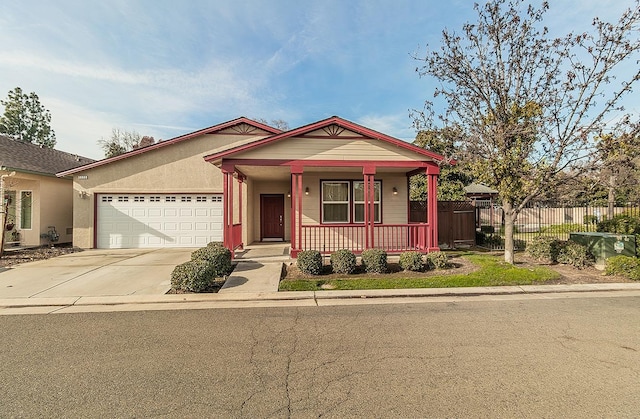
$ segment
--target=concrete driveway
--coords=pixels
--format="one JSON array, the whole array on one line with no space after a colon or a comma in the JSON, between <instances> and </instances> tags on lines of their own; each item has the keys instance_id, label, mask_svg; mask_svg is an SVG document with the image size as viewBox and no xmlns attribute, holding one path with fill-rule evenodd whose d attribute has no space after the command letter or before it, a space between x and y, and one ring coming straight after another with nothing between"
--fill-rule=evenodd
<instances>
[{"instance_id":1,"label":"concrete driveway","mask_svg":"<svg viewBox=\"0 0 640 419\"><path fill-rule=\"evenodd\" d=\"M190 259L192 248L180 249L134 249L90 250L61 256L51 259L18 265L11 269L0 271L0 299L17 298L107 296L116 296L140 294L152 295L165 294L170 288L170 275L175 266Z\"/></svg>"}]
</instances>

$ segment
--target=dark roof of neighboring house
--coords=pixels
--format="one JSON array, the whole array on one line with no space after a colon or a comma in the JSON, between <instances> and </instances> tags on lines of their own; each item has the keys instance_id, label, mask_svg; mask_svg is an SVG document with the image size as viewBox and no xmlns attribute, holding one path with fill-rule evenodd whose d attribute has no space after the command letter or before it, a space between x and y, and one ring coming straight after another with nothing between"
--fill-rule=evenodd
<instances>
[{"instance_id":1,"label":"dark roof of neighboring house","mask_svg":"<svg viewBox=\"0 0 640 419\"><path fill-rule=\"evenodd\" d=\"M469 194L498 194L498 191L487 186L483 184L473 183L469 185L464 187L466 193Z\"/></svg>"},{"instance_id":2,"label":"dark roof of neighboring house","mask_svg":"<svg viewBox=\"0 0 640 419\"><path fill-rule=\"evenodd\" d=\"M49 148L41 148L40 146L15 140L8 136L4 135L0 135L0 166L5 167L10 170L35 173L55 176L58 172L70 169L93 162L95 160L73 154Z\"/></svg>"}]
</instances>

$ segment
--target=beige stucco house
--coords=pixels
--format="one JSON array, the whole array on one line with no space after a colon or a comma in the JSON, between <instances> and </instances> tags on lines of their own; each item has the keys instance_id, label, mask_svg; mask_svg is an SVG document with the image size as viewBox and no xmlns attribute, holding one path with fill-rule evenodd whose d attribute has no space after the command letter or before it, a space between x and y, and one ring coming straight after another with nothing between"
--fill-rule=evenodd
<instances>
[{"instance_id":1,"label":"beige stucco house","mask_svg":"<svg viewBox=\"0 0 640 419\"><path fill-rule=\"evenodd\" d=\"M368 248L383 248L392 253L415 249L427 252L437 249L437 201L429 201L428 221L424 223L409 223L408 185L410 176L420 173L428 176L429 197L436 197L438 164L444 157L338 117L332 117L285 132L246 118L240 118L113 157L61 172L58 176L73 176L74 192L74 245L84 248L199 247L211 241L222 241L231 250L258 241L285 241L291 243L291 254L295 257L299 251L313 249L326 253L345 248L358 252Z\"/></svg>"},{"instance_id":2,"label":"beige stucco house","mask_svg":"<svg viewBox=\"0 0 640 419\"><path fill-rule=\"evenodd\" d=\"M72 241L73 225L73 182L71 176L57 177L55 173L93 162L94 160L57 150L17 141L5 135L0 135L0 194L7 209L6 215L10 229L5 233L5 243L26 246L36 246L50 243L50 237L42 237L50 231L55 231L58 236L56 243L68 243ZM0 209L0 220L4 217L4 210Z\"/></svg>"}]
</instances>

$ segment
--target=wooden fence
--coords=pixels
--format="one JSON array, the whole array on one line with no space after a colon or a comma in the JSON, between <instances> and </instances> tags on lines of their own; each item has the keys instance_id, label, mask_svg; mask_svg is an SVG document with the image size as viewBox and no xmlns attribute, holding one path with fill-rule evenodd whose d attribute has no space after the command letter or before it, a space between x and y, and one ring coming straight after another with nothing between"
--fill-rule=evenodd
<instances>
[{"instance_id":1,"label":"wooden fence","mask_svg":"<svg viewBox=\"0 0 640 419\"><path fill-rule=\"evenodd\" d=\"M462 245L467 246L475 244L476 214L475 208L470 202L464 201L438 201L438 243L441 248L454 248ZM427 218L427 206L426 202L414 201L410 201L410 222L426 222Z\"/></svg>"}]
</instances>

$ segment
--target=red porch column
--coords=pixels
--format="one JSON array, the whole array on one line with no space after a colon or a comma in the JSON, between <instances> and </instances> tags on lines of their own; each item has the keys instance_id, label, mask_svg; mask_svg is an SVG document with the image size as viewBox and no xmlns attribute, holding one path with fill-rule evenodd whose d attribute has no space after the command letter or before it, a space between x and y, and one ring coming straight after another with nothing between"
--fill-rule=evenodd
<instances>
[{"instance_id":1,"label":"red porch column","mask_svg":"<svg viewBox=\"0 0 640 419\"><path fill-rule=\"evenodd\" d=\"M238 190L239 208L239 222L242 226L243 222L243 185L245 178L245 176L239 174L237 180L238 180L238 184L239 192ZM237 244L241 249L243 248L243 244L242 239L241 242Z\"/></svg>"},{"instance_id":2,"label":"red porch column","mask_svg":"<svg viewBox=\"0 0 640 419\"><path fill-rule=\"evenodd\" d=\"M365 235L365 249L367 249L375 247L374 229L375 219L375 184L374 179L376 171L376 166L363 166L364 186L364 213Z\"/></svg>"},{"instance_id":3,"label":"red porch column","mask_svg":"<svg viewBox=\"0 0 640 419\"><path fill-rule=\"evenodd\" d=\"M233 253L233 235L231 226L233 225L233 170L228 170L230 169L222 166L222 241L223 245Z\"/></svg>"},{"instance_id":4,"label":"red porch column","mask_svg":"<svg viewBox=\"0 0 640 419\"><path fill-rule=\"evenodd\" d=\"M291 177L291 205L290 224L291 246L291 257L296 258L298 254L302 250L302 181L303 167L295 166L290 167Z\"/></svg>"},{"instance_id":5,"label":"red porch column","mask_svg":"<svg viewBox=\"0 0 640 419\"><path fill-rule=\"evenodd\" d=\"M428 166L426 171L428 182L428 214L429 232L427 242L427 251L431 252L440 250L438 244L438 212L437 189L437 180L439 173L439 168L436 164Z\"/></svg>"}]
</instances>

